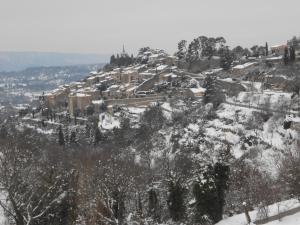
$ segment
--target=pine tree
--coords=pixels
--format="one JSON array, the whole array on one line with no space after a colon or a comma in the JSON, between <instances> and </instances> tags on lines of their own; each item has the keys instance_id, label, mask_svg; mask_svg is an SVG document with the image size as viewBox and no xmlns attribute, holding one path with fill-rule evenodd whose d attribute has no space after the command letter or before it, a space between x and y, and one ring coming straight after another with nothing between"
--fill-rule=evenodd
<instances>
[{"instance_id":1,"label":"pine tree","mask_svg":"<svg viewBox=\"0 0 300 225\"><path fill-rule=\"evenodd\" d=\"M58 129L58 141L59 145L62 145L60 146L65 145L64 135L63 132L61 124Z\"/></svg>"}]
</instances>

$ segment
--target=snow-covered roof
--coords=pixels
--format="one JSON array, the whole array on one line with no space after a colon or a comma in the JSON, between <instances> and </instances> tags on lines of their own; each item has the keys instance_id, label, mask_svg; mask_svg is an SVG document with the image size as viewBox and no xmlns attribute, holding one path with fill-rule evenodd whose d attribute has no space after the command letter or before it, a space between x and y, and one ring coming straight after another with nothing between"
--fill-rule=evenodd
<instances>
[{"instance_id":1,"label":"snow-covered roof","mask_svg":"<svg viewBox=\"0 0 300 225\"><path fill-rule=\"evenodd\" d=\"M256 64L255 62L249 62L244 64L243 64L235 66L235 67L232 68L234 69L244 69Z\"/></svg>"},{"instance_id":2,"label":"snow-covered roof","mask_svg":"<svg viewBox=\"0 0 300 225\"><path fill-rule=\"evenodd\" d=\"M98 75L102 73L103 72L91 71L90 74L93 75Z\"/></svg>"},{"instance_id":3,"label":"snow-covered roof","mask_svg":"<svg viewBox=\"0 0 300 225\"><path fill-rule=\"evenodd\" d=\"M138 86L133 86L135 87L132 87L128 89L127 88L127 92L130 92L136 89L137 87Z\"/></svg>"},{"instance_id":4,"label":"snow-covered roof","mask_svg":"<svg viewBox=\"0 0 300 225\"><path fill-rule=\"evenodd\" d=\"M75 96L78 97L90 97L92 96L84 93L76 93Z\"/></svg>"},{"instance_id":5,"label":"snow-covered roof","mask_svg":"<svg viewBox=\"0 0 300 225\"><path fill-rule=\"evenodd\" d=\"M88 80L93 80L97 78L96 76L92 76L88 78L86 79Z\"/></svg>"},{"instance_id":6,"label":"snow-covered roof","mask_svg":"<svg viewBox=\"0 0 300 225\"><path fill-rule=\"evenodd\" d=\"M281 56L277 56L279 57L271 57L266 59L266 60L271 61L281 60L283 57Z\"/></svg>"},{"instance_id":7,"label":"snow-covered roof","mask_svg":"<svg viewBox=\"0 0 300 225\"><path fill-rule=\"evenodd\" d=\"M190 88L191 91L196 94L197 93L203 93L207 90L206 89L201 87L199 88Z\"/></svg>"},{"instance_id":8,"label":"snow-covered roof","mask_svg":"<svg viewBox=\"0 0 300 225\"><path fill-rule=\"evenodd\" d=\"M275 45L270 47L271 49L275 48L273 49L280 48L284 48L288 46L286 44L282 44L280 45Z\"/></svg>"},{"instance_id":9,"label":"snow-covered roof","mask_svg":"<svg viewBox=\"0 0 300 225\"><path fill-rule=\"evenodd\" d=\"M167 65L161 65L156 68L158 70L163 70L167 68L169 66Z\"/></svg>"},{"instance_id":10,"label":"snow-covered roof","mask_svg":"<svg viewBox=\"0 0 300 225\"><path fill-rule=\"evenodd\" d=\"M92 103L96 105L100 105L104 103L104 101L102 100L93 100Z\"/></svg>"},{"instance_id":11,"label":"snow-covered roof","mask_svg":"<svg viewBox=\"0 0 300 225\"><path fill-rule=\"evenodd\" d=\"M163 76L166 77L177 78L178 76L177 75L173 73L170 73Z\"/></svg>"},{"instance_id":12,"label":"snow-covered roof","mask_svg":"<svg viewBox=\"0 0 300 225\"><path fill-rule=\"evenodd\" d=\"M131 69L132 70L127 70L123 72L125 74L129 74L136 73L136 71Z\"/></svg>"}]
</instances>

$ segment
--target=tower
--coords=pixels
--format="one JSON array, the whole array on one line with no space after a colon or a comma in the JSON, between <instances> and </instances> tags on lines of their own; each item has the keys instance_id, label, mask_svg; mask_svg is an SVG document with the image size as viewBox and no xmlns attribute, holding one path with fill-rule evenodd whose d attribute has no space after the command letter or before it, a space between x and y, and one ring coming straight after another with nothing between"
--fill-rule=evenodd
<instances>
[{"instance_id":1,"label":"tower","mask_svg":"<svg viewBox=\"0 0 300 225\"><path fill-rule=\"evenodd\" d=\"M123 49L122 50L121 57L126 57L128 55L125 50L124 43L123 45Z\"/></svg>"}]
</instances>

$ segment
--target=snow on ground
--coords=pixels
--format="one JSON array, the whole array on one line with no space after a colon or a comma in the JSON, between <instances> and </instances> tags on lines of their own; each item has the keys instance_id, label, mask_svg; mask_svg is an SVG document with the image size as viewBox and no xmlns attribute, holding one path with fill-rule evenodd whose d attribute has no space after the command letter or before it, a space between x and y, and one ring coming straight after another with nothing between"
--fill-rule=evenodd
<instances>
[{"instance_id":1,"label":"snow on ground","mask_svg":"<svg viewBox=\"0 0 300 225\"><path fill-rule=\"evenodd\" d=\"M136 114L141 114L145 112L146 108L142 108L132 107L128 107L128 109L129 113Z\"/></svg>"},{"instance_id":2,"label":"snow on ground","mask_svg":"<svg viewBox=\"0 0 300 225\"><path fill-rule=\"evenodd\" d=\"M216 144L222 142L226 142L231 145L232 153L236 158L242 157L245 153L249 153L251 155L253 163L263 171L268 172L271 176L276 177L278 169L276 160L281 153L281 150L292 149L296 146L296 142L291 142L291 137L294 141L298 139L297 131L293 129L283 129L284 120L291 120L296 122L300 122L300 118L294 116L292 117L285 117L279 113L274 113L265 121L256 120L254 115L261 115L261 110L227 104L222 104L216 112L218 118L208 121L204 128L205 138L208 141ZM286 101L291 98L289 93L273 93L266 92L266 95L262 95L262 99L270 94L271 107L276 107L276 101L278 105L279 99L284 98ZM254 141L256 147L248 144L249 138ZM239 98L244 100L246 92L239 94Z\"/></svg>"},{"instance_id":3,"label":"snow on ground","mask_svg":"<svg viewBox=\"0 0 300 225\"><path fill-rule=\"evenodd\" d=\"M290 199L292 200L289 200L273 204L268 207L269 212L269 216L273 216L291 209L298 207L300 207L300 205L299 201L295 199ZM215 225L245 225L247 224L245 214L243 213L241 214L235 215L231 217L224 219ZM298 225L297 221L300 221L300 213L297 213L297 214L283 218L281 222L277 221L272 221L274 222L267 223L267 225ZM249 212L252 221L255 221L258 214L258 209Z\"/></svg>"},{"instance_id":4,"label":"snow on ground","mask_svg":"<svg viewBox=\"0 0 300 225\"><path fill-rule=\"evenodd\" d=\"M23 124L24 127L29 128L33 130L35 130L39 133L41 134L50 135L55 133L54 129L52 129L44 130L35 126L28 124Z\"/></svg>"},{"instance_id":5,"label":"snow on ground","mask_svg":"<svg viewBox=\"0 0 300 225\"><path fill-rule=\"evenodd\" d=\"M112 130L114 128L119 128L120 126L120 122L117 118L113 116L108 113L101 113L99 116L99 126L104 129L108 130Z\"/></svg>"},{"instance_id":6,"label":"snow on ground","mask_svg":"<svg viewBox=\"0 0 300 225\"><path fill-rule=\"evenodd\" d=\"M171 106L169 105L171 104L166 102L162 104L161 107L162 107L164 116L168 119L171 119L172 118L172 114L173 110Z\"/></svg>"},{"instance_id":7,"label":"snow on ground","mask_svg":"<svg viewBox=\"0 0 300 225\"><path fill-rule=\"evenodd\" d=\"M4 212L2 207L0 207L0 225L4 225L8 224L7 221L6 216L5 218ZM5 193L1 192L0 193L0 201L6 201L6 198Z\"/></svg>"},{"instance_id":8,"label":"snow on ground","mask_svg":"<svg viewBox=\"0 0 300 225\"><path fill-rule=\"evenodd\" d=\"M273 110L279 109L283 106L287 107L291 102L291 98L292 94L290 93L275 91L265 90L263 93L259 91L260 89L261 83L255 83L254 85L255 91L240 92L238 96L237 97L229 98L228 97L227 102L243 104L249 104L249 102L251 106L259 106L263 108L264 104L269 104L270 109L275 109Z\"/></svg>"},{"instance_id":9,"label":"snow on ground","mask_svg":"<svg viewBox=\"0 0 300 225\"><path fill-rule=\"evenodd\" d=\"M279 220L273 221L272 222L265 224L268 225L299 225L300 223L300 213L298 213L296 214L282 218L279 222Z\"/></svg>"},{"instance_id":10,"label":"snow on ground","mask_svg":"<svg viewBox=\"0 0 300 225\"><path fill-rule=\"evenodd\" d=\"M244 69L256 64L256 62L248 62L248 63L237 65L234 67L232 68L235 69Z\"/></svg>"}]
</instances>

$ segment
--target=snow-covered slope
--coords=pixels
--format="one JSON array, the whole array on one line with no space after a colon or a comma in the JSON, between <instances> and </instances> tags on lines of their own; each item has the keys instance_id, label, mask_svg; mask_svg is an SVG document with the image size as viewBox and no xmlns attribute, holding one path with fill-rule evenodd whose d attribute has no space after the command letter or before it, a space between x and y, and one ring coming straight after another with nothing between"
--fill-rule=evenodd
<instances>
[{"instance_id":1,"label":"snow-covered slope","mask_svg":"<svg viewBox=\"0 0 300 225\"><path fill-rule=\"evenodd\" d=\"M282 201L284 202L279 202L269 206L268 209L269 213L267 214L270 216L274 216L280 213L296 208L300 206L300 203L295 199L291 199L293 200ZM284 217L279 220L272 221L268 223L265 224L268 225L299 225L300 223L300 212L293 215L288 216ZM246 225L247 223L246 219L245 214L240 214L224 219L215 225ZM256 209L253 211L249 212L252 221L255 221L259 215L259 211L260 210Z\"/></svg>"}]
</instances>

